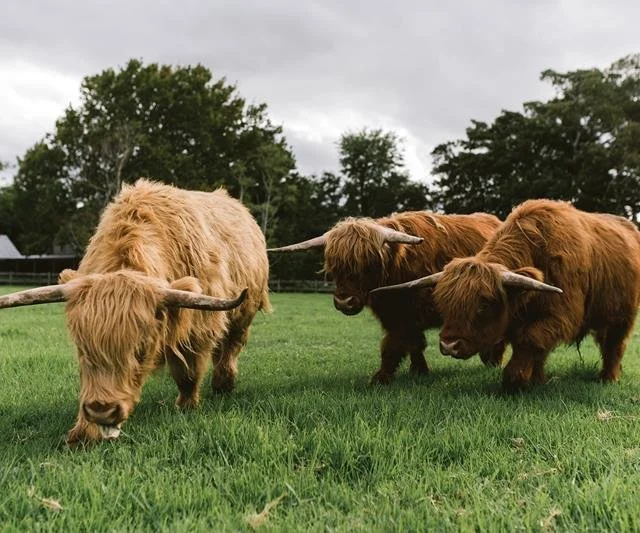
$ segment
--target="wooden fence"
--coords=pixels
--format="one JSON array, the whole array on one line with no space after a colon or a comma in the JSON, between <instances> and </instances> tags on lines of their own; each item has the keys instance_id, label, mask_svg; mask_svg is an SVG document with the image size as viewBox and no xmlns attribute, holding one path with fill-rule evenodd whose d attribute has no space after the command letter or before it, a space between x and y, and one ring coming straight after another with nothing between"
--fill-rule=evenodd
<instances>
[{"instance_id":1,"label":"wooden fence","mask_svg":"<svg viewBox=\"0 0 640 533\"><path fill-rule=\"evenodd\" d=\"M329 282L322 280L286 280L274 279L269 281L269 287L272 292L324 293L329 293L333 292L335 286L333 282ZM58 273L54 272L46 272L42 273L30 272L0 272L0 285L33 286L49 285L57 283Z\"/></svg>"}]
</instances>

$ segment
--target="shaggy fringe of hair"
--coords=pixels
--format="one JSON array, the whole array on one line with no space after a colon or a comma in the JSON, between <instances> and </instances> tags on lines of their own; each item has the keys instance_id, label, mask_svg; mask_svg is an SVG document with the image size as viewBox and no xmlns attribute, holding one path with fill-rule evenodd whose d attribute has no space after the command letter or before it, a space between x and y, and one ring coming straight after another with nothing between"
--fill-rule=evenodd
<instances>
[{"instance_id":1,"label":"shaggy fringe of hair","mask_svg":"<svg viewBox=\"0 0 640 533\"><path fill-rule=\"evenodd\" d=\"M379 265L381 277L385 277L390 255L389 250L384 245L384 241L380 233L376 228L376 222L369 218L356 218L350 217L338 223L328 232L324 250L325 266L325 271L346 275L358 275L371 269L373 265Z\"/></svg>"}]
</instances>

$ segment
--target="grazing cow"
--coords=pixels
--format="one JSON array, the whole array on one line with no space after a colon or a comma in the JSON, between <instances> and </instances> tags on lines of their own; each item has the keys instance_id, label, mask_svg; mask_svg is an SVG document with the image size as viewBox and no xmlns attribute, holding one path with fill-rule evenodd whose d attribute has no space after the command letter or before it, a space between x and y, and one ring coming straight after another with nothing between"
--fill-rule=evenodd
<instances>
[{"instance_id":1,"label":"grazing cow","mask_svg":"<svg viewBox=\"0 0 640 533\"><path fill-rule=\"evenodd\" d=\"M426 346L424 330L442 325L442 321L432 303L432 289L427 289L417 294L385 294L373 299L368 296L371 290L382 285L399 283L423 275L439 271L446 263L455 257L473 255L501 224L495 216L480 213L469 215L441 215L423 211L403 213L375 220L367 218L349 218L337 224L323 235L301 243L273 249L268 251L292 251L324 246L324 270L335 278L334 306L345 315L356 315L368 304L386 332L381 344L381 367L372 377L373 383L390 383L403 357L410 353L410 372L420 374L429 372L423 353ZM502 350L493 349L482 356L486 364L499 364L502 357Z\"/></svg>"},{"instance_id":2,"label":"grazing cow","mask_svg":"<svg viewBox=\"0 0 640 533\"><path fill-rule=\"evenodd\" d=\"M179 390L177 405L182 408L196 407L199 401L199 388L211 356L214 364L212 386L215 391L232 390L237 370L237 357L247 339L250 323L259 309L268 309L268 262L264 237L247 209L221 189L211 193L188 191L142 179L132 186L125 186L117 198L106 208L77 271L65 270L60 275L60 284L21 292L0 297L0 308L66 300L66 322L77 349L80 371L80 407L76 425L67 435L68 444L118 437L121 423L128 418L139 399L144 381L152 371L166 362ZM212 295L232 295L231 299L217 298Z\"/></svg>"},{"instance_id":3,"label":"grazing cow","mask_svg":"<svg viewBox=\"0 0 640 533\"><path fill-rule=\"evenodd\" d=\"M464 359L504 341L511 343L513 354L503 373L503 384L506 390L517 390L530 382L545 383L544 365L549 353L560 343L578 343L591 331L602 353L603 365L600 377L605 383L618 381L621 370L621 361L640 303L640 233L630 221L614 215L581 212L568 203L546 200L530 200L515 208L501 228L474 257L453 260L441 272L395 287L384 287L386 291L434 286L434 301L445 322L439 337L442 354Z\"/></svg>"}]
</instances>

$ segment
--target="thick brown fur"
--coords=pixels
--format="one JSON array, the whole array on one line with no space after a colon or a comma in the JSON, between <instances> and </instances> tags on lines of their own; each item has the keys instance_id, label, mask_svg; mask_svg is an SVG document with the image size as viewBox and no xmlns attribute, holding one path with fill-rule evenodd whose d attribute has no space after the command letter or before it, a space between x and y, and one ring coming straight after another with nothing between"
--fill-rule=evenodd
<instances>
[{"instance_id":1,"label":"thick brown fur","mask_svg":"<svg viewBox=\"0 0 640 533\"><path fill-rule=\"evenodd\" d=\"M211 357L214 363L213 390L227 391L232 389L237 371L237 357L247 338L250 324L258 309L268 310L268 264L264 237L247 209L221 189L211 193L188 191L142 179L132 186L125 186L117 198L106 208L77 271L63 271L60 283L72 281L66 309L67 323L79 357L81 382L79 419L67 437L69 444L100 439L100 431L87 414L106 423L120 423L128 417L139 398L143 382L152 371L166 362L179 388L177 404L184 408L198 406L200 385ZM204 311L163 307L160 292L168 287L227 298L235 297L247 286L247 299L231 311Z\"/></svg>"},{"instance_id":2,"label":"thick brown fur","mask_svg":"<svg viewBox=\"0 0 640 533\"><path fill-rule=\"evenodd\" d=\"M513 356L504 371L503 382L506 389L518 389L530 382L545 382L544 363L549 353L559 344L578 342L589 332L593 333L602 353L603 362L602 381L618 381L621 369L620 362L640 304L640 233L631 222L613 215L581 212L568 203L546 200L530 200L515 208L502 227L474 257L454 260L446 266L434 292L435 303L445 319L440 339L446 343L457 342L459 358L466 358L499 342L507 341L512 344ZM500 275L503 270L510 270L561 288L562 294L541 292L504 287Z\"/></svg>"},{"instance_id":3,"label":"thick brown fur","mask_svg":"<svg viewBox=\"0 0 640 533\"><path fill-rule=\"evenodd\" d=\"M428 367L423 353L426 346L424 330L442 325L442 321L433 304L431 288L415 292L368 294L374 288L403 282L441 270L452 258L468 256L476 253L501 224L495 216L480 213L469 215L442 215L423 211L401 213L381 219L349 218L337 224L327 232L324 253L325 270L334 277L336 284L334 299L336 307L346 314L355 314L368 305L381 324L385 332L381 345L381 367L372 377L372 382L387 383L391 381L403 357L409 353L411 361L410 371L414 373L427 373ZM422 244L385 243L376 224L423 238ZM501 354L487 354L487 361L497 365L501 359ZM341 302L347 299L351 302L347 308Z\"/></svg>"}]
</instances>

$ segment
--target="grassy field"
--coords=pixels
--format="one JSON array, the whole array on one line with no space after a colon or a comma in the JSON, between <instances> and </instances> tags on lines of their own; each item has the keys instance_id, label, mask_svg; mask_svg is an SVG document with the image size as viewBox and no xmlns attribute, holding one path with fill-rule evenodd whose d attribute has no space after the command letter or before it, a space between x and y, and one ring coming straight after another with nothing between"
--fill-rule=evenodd
<instances>
[{"instance_id":1,"label":"grassy field","mask_svg":"<svg viewBox=\"0 0 640 533\"><path fill-rule=\"evenodd\" d=\"M0 311L0 530L114 531L206 531L263 529L267 531L530 530L615 531L640 530L640 357L637 333L633 337L624 360L622 384L605 387L594 380L600 361L592 341L583 343L582 358L574 347L557 350L547 364L551 382L514 397L501 395L499 370L484 368L476 358L467 362L452 361L436 353L433 333L427 357L433 372L422 378L408 377L405 363L391 387L370 387L367 380L378 364L379 327L368 311L350 319L334 311L329 295L278 294L273 296L274 313L257 317L249 344L241 356L238 388L230 396L212 396L207 379L201 410L183 414L172 406L178 390L166 372L152 377L144 389L142 400L119 440L76 453L61 444L76 415L78 382L76 360L64 326L62 304Z\"/></svg>"}]
</instances>

